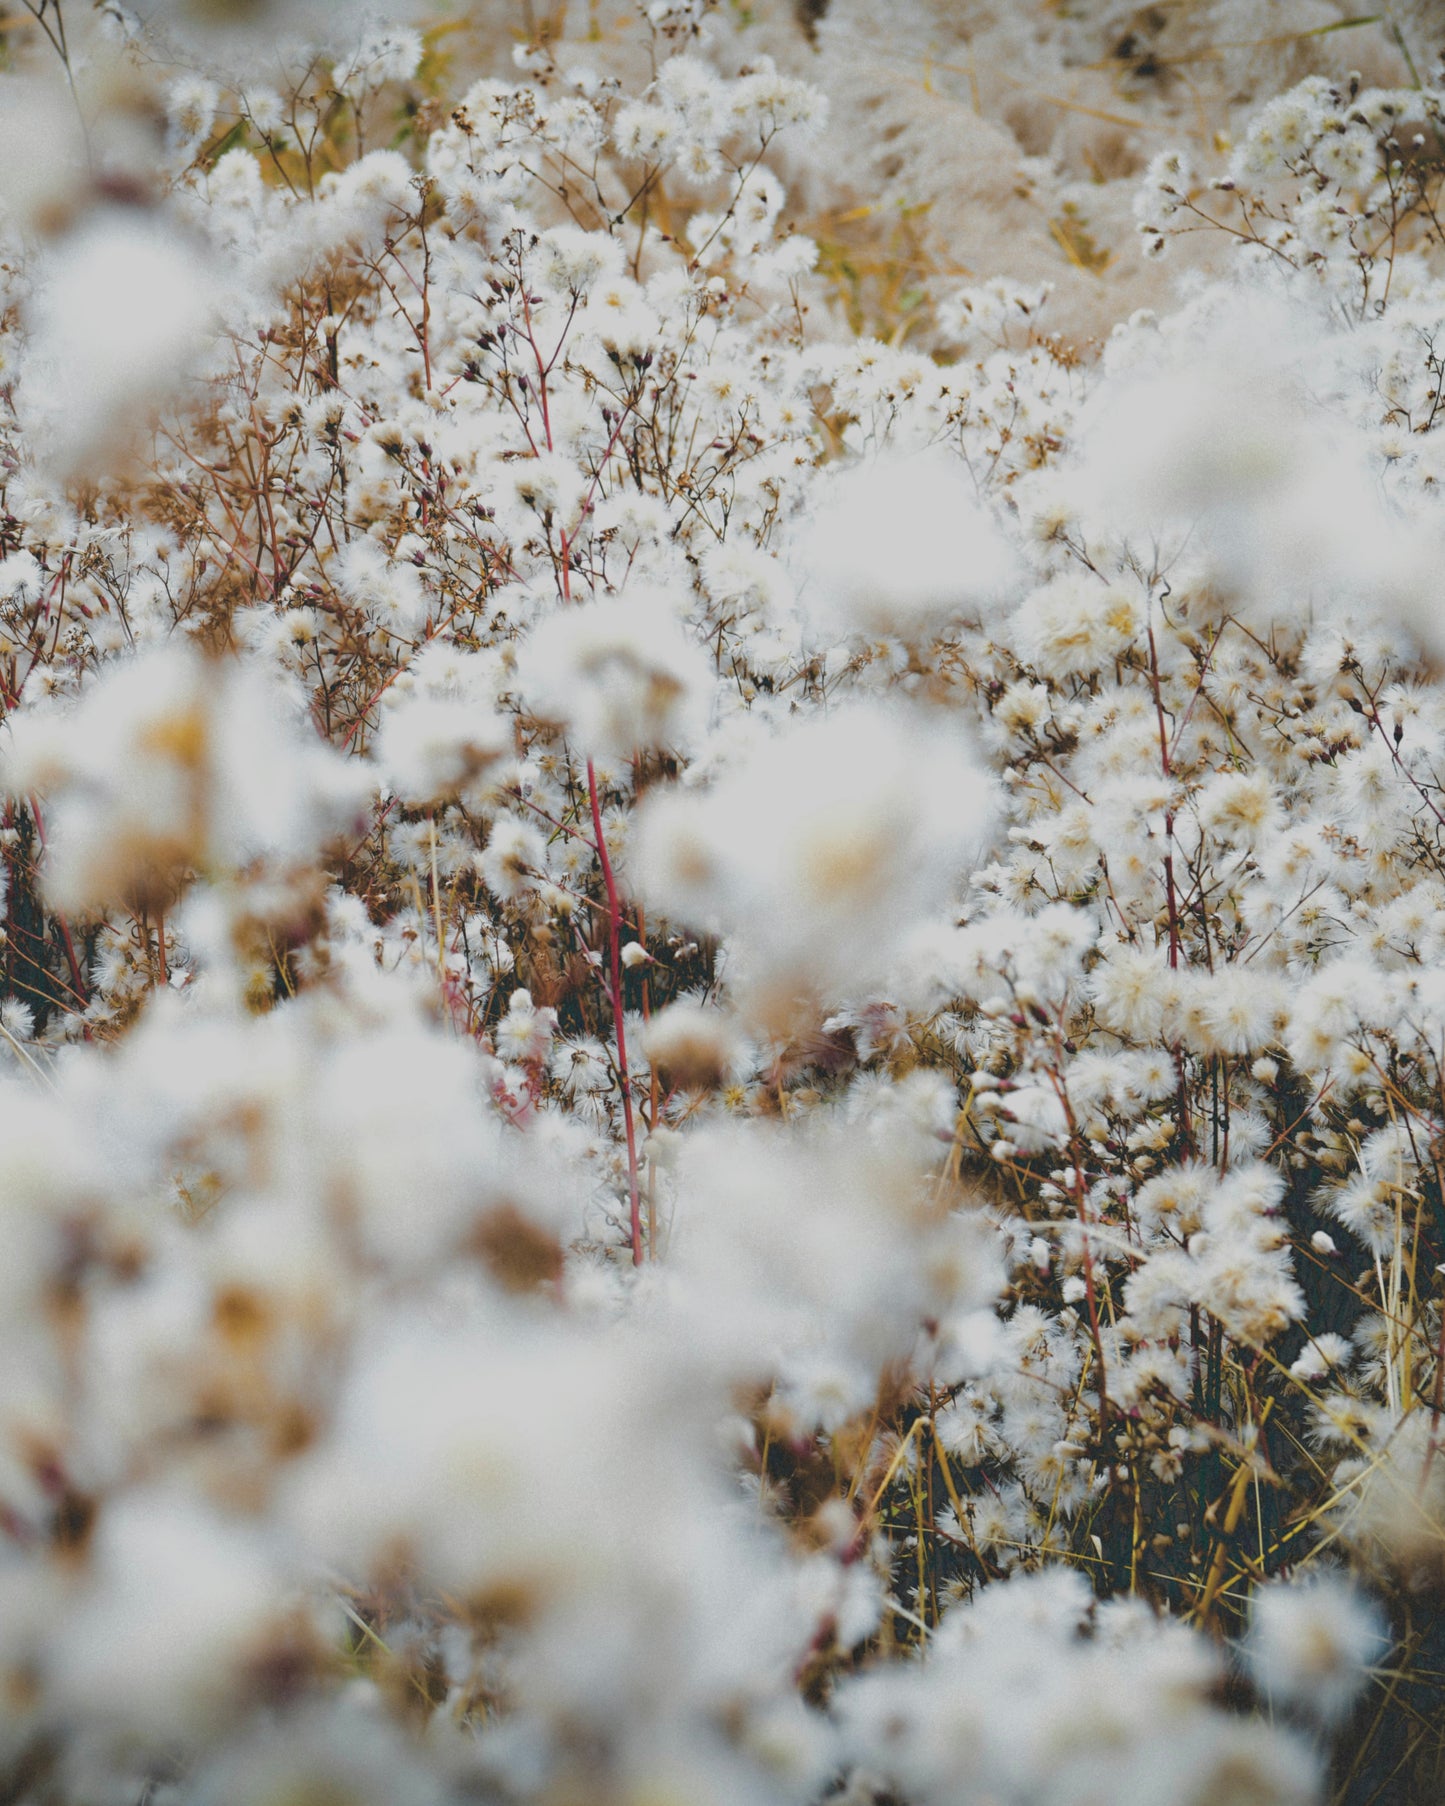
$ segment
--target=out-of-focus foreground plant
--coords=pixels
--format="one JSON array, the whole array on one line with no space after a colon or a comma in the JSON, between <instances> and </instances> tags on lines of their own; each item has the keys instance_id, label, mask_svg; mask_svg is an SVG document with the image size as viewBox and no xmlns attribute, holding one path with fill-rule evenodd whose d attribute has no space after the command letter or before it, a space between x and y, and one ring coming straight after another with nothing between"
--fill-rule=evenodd
<instances>
[{"instance_id":1,"label":"out-of-focus foreground plant","mask_svg":"<svg viewBox=\"0 0 1445 1806\"><path fill-rule=\"evenodd\" d=\"M672 0L621 23L533 7L510 67L452 87L477 18L376 22L350 6L38 3L5 20L0 99L0 778L5 794L0 992L0 1758L6 1798L39 1802L818 1802L1215 1803L1436 1798L1442 1778L1439 1605L1445 1585L1445 771L1439 611L1445 87L1306 83L1269 102L1232 152L1156 157L1137 201L1144 245L1193 229L1239 240L1237 262L1083 356L1049 333L1046 290L996 277L932 295L950 362L848 332L784 187L824 124L819 91L754 50L746 11Z\"/></svg>"}]
</instances>

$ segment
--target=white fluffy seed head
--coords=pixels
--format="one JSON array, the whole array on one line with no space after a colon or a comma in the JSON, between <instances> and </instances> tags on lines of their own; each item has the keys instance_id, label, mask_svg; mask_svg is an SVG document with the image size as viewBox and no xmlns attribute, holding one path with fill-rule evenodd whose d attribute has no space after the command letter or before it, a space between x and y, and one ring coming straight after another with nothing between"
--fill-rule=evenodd
<instances>
[{"instance_id":1,"label":"white fluffy seed head","mask_svg":"<svg viewBox=\"0 0 1445 1806\"><path fill-rule=\"evenodd\" d=\"M1336 1722L1352 1707L1368 1683L1370 1669L1384 1657L1390 1639L1381 1609L1343 1575L1321 1574L1294 1581L1276 1582L1255 1589L1244 1652L1257 1685L1270 1699L1299 1708L1322 1723Z\"/></svg>"}]
</instances>

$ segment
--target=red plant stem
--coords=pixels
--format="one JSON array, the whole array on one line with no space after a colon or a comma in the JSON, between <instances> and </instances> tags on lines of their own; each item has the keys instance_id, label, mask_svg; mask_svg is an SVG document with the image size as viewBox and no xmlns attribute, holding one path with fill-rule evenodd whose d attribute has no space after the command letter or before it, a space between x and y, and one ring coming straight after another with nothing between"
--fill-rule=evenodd
<instances>
[{"instance_id":1,"label":"red plant stem","mask_svg":"<svg viewBox=\"0 0 1445 1806\"><path fill-rule=\"evenodd\" d=\"M629 1217L632 1260L636 1268L644 1263L636 1136L625 1035L620 953L621 903L604 835L594 764L590 757L587 763L588 792L596 849L607 895L612 1009L628 1159ZM523 302L528 336L538 370L537 390L542 411L545 442L550 452L553 446L547 388L549 365L544 363L533 333L524 285ZM569 535L560 529L560 585L565 605L571 603ZM609 442L609 452L620 428L620 421Z\"/></svg>"},{"instance_id":2,"label":"red plant stem","mask_svg":"<svg viewBox=\"0 0 1445 1806\"><path fill-rule=\"evenodd\" d=\"M633 1264L639 1267L643 1261L643 1251L636 1139L625 1038L620 952L620 900L604 835L593 761L589 759L587 765L589 797L596 844L608 900L611 995L628 1158L630 1233Z\"/></svg>"}]
</instances>

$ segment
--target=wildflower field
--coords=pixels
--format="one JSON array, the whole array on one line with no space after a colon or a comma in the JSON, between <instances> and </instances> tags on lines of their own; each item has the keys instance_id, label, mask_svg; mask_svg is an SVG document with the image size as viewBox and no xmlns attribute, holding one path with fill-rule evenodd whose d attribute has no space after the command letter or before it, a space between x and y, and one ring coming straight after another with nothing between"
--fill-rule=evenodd
<instances>
[{"instance_id":1,"label":"wildflower field","mask_svg":"<svg viewBox=\"0 0 1445 1806\"><path fill-rule=\"evenodd\" d=\"M1445 6L1418 0L436 0L0 0L0 1803L83 1806L1439 1806L1445 1784Z\"/></svg>"}]
</instances>

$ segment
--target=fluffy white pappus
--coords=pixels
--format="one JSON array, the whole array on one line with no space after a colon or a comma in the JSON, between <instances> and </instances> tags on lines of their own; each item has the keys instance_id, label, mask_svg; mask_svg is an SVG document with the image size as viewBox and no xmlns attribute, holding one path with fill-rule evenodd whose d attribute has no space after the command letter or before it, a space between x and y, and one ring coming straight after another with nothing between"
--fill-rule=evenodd
<instances>
[{"instance_id":1,"label":"fluffy white pappus","mask_svg":"<svg viewBox=\"0 0 1445 1806\"><path fill-rule=\"evenodd\" d=\"M498 1023L494 1035L498 1053L505 1060L516 1063L545 1060L550 1052L557 1025L557 1011L547 1007L538 1007L528 989L518 988L511 993L506 1011Z\"/></svg>"},{"instance_id":2,"label":"fluffy white pappus","mask_svg":"<svg viewBox=\"0 0 1445 1806\"><path fill-rule=\"evenodd\" d=\"M1027 1152L1037 1152L1051 1146L1060 1147L1067 1145L1070 1129L1063 1100L1052 1083L1045 1081L1016 1083L996 1108L1006 1122L1008 1142Z\"/></svg>"},{"instance_id":3,"label":"fluffy white pappus","mask_svg":"<svg viewBox=\"0 0 1445 1806\"><path fill-rule=\"evenodd\" d=\"M781 1380L806 1428L835 1427L870 1404L883 1368L912 1349L920 1323L988 1305L1003 1280L997 1254L980 1220L939 1206L926 1163L908 1156L917 1151L869 1132L868 1126L827 1122L797 1129L722 1124L687 1138L679 1157L669 1257L690 1344L710 1355L729 1377ZM805 1382L820 1375L826 1362L828 1384L821 1390Z\"/></svg>"},{"instance_id":4,"label":"fluffy white pappus","mask_svg":"<svg viewBox=\"0 0 1445 1806\"><path fill-rule=\"evenodd\" d=\"M1200 1161L1190 1161L1167 1168L1148 1179L1133 1196L1132 1209L1137 1220L1148 1229L1185 1240L1203 1225L1205 1210L1213 1195L1217 1180L1212 1168Z\"/></svg>"},{"instance_id":5,"label":"fluffy white pappus","mask_svg":"<svg viewBox=\"0 0 1445 1806\"><path fill-rule=\"evenodd\" d=\"M27 229L43 228L77 200L86 180L86 145L80 121L57 73L54 81L6 72L0 105L0 220Z\"/></svg>"},{"instance_id":6,"label":"fluffy white pappus","mask_svg":"<svg viewBox=\"0 0 1445 1806\"><path fill-rule=\"evenodd\" d=\"M1287 1226L1277 1216L1287 1188L1283 1175L1261 1161L1245 1159L1215 1187L1203 1206L1203 1229L1189 1238L1189 1299L1211 1311L1236 1335L1255 1345L1267 1343L1305 1315L1306 1299L1294 1278Z\"/></svg>"},{"instance_id":7,"label":"fluffy white pappus","mask_svg":"<svg viewBox=\"0 0 1445 1806\"><path fill-rule=\"evenodd\" d=\"M1276 789L1266 771L1227 771L1219 774L1203 787L1195 802L1201 828L1227 845L1254 850L1284 826Z\"/></svg>"},{"instance_id":8,"label":"fluffy white pappus","mask_svg":"<svg viewBox=\"0 0 1445 1806\"><path fill-rule=\"evenodd\" d=\"M1258 1689L1274 1703L1296 1707L1321 1724L1335 1723L1352 1708L1368 1684L1370 1670L1384 1658L1391 1641L1382 1609L1344 1574L1317 1572L1295 1580L1273 1582L1256 1588L1251 1598L1249 1628L1242 1650Z\"/></svg>"},{"instance_id":9,"label":"fluffy white pappus","mask_svg":"<svg viewBox=\"0 0 1445 1806\"><path fill-rule=\"evenodd\" d=\"M296 1647L298 1593L274 1537L177 1492L154 1490L127 1494L106 1504L98 1526L91 1582L54 1628L42 1661L50 1696L72 1719L109 1732L167 1743L208 1736L258 1697L267 1655Z\"/></svg>"},{"instance_id":10,"label":"fluffy white pappus","mask_svg":"<svg viewBox=\"0 0 1445 1806\"><path fill-rule=\"evenodd\" d=\"M1398 1019L1403 1000L1398 974L1384 971L1364 956L1347 956L1324 963L1293 995L1284 1045L1295 1067L1305 1074L1335 1073L1337 1083L1359 1082L1369 1071L1368 1063L1357 1067L1351 1058L1353 1043L1371 1031L1390 1030Z\"/></svg>"},{"instance_id":11,"label":"fluffy white pappus","mask_svg":"<svg viewBox=\"0 0 1445 1806\"><path fill-rule=\"evenodd\" d=\"M1175 1026L1181 1042L1203 1055L1224 1054L1237 1057L1273 1045L1288 1015L1288 988L1279 974L1251 966L1221 966L1212 974L1199 974L1195 983L1181 988L1187 1007L1180 1008Z\"/></svg>"},{"instance_id":12,"label":"fluffy white pappus","mask_svg":"<svg viewBox=\"0 0 1445 1806\"><path fill-rule=\"evenodd\" d=\"M1232 605L1265 620L1325 605L1357 611L1361 604L1422 634L1430 631L1427 576L1432 547L1424 528L1393 513L1382 498L1365 437L1339 399L1339 364L1348 351L1311 307L1264 300L1245 290L1222 300L1218 291L1171 323L1171 338L1101 385L1081 416L1079 498L1131 532L1161 534L1175 544L1184 533Z\"/></svg>"},{"instance_id":13,"label":"fluffy white pappus","mask_svg":"<svg viewBox=\"0 0 1445 1806\"><path fill-rule=\"evenodd\" d=\"M796 725L755 743L703 793L677 787L651 796L640 809L628 853L631 879L642 898L678 921L728 933L738 962L737 980L760 1007L810 987L855 995L883 972L911 928L963 886L993 824L995 784L952 719L915 710L857 704Z\"/></svg>"},{"instance_id":14,"label":"fluffy white pappus","mask_svg":"<svg viewBox=\"0 0 1445 1806\"><path fill-rule=\"evenodd\" d=\"M559 609L538 626L519 657L517 683L534 715L562 727L586 757L626 756L638 750L688 747L704 725L714 677L708 658L682 632L678 609L664 591L633 587L622 595Z\"/></svg>"},{"instance_id":15,"label":"fluffy white pappus","mask_svg":"<svg viewBox=\"0 0 1445 1806\"><path fill-rule=\"evenodd\" d=\"M1115 663L1142 635L1146 625L1146 598L1139 583L1103 583L1091 574L1064 572L1030 594L1015 615L1010 629L1025 659L1039 674L1064 681L1072 674L1091 674Z\"/></svg>"},{"instance_id":16,"label":"fluffy white pappus","mask_svg":"<svg viewBox=\"0 0 1445 1806\"><path fill-rule=\"evenodd\" d=\"M817 630L826 633L888 633L911 639L934 632L961 616L991 613L1021 574L1017 556L962 465L938 452L910 455L885 453L851 466L830 479L796 551L802 601Z\"/></svg>"},{"instance_id":17,"label":"fluffy white pappus","mask_svg":"<svg viewBox=\"0 0 1445 1806\"><path fill-rule=\"evenodd\" d=\"M704 552L701 565L703 589L724 621L746 621L762 628L790 619L794 601L793 585L780 560L745 541L724 540Z\"/></svg>"},{"instance_id":18,"label":"fluffy white pappus","mask_svg":"<svg viewBox=\"0 0 1445 1806\"><path fill-rule=\"evenodd\" d=\"M1092 1638L1083 1635L1091 1601L1057 1571L991 1583L971 1604L952 1608L924 1659L905 1665L884 1664L841 1683L835 1706L856 1783L938 1806L946 1801L978 1806L1000 1799L1045 1800L1079 1806L1106 1799L1127 1806L1188 1806L1233 1792L1277 1806L1310 1806L1316 1797L1317 1766L1303 1740L1265 1725L1232 1718L1210 1700L1218 1668L1202 1638L1149 1614L1094 1607L1098 1630Z\"/></svg>"},{"instance_id":19,"label":"fluffy white pappus","mask_svg":"<svg viewBox=\"0 0 1445 1806\"><path fill-rule=\"evenodd\" d=\"M294 1120L296 1180L333 1214L340 1232L355 1238L362 1259L398 1276L434 1271L442 1261L468 1251L495 1268L526 1239L541 1253L544 1244L569 1237L577 1225L562 1221L570 1199L565 1189L551 1197L527 1180L525 1149L519 1136L504 1137L501 1120L485 1103L485 1073L472 1048L419 1028L396 1027L316 1049L314 1081Z\"/></svg>"},{"instance_id":20,"label":"fluffy white pappus","mask_svg":"<svg viewBox=\"0 0 1445 1806\"><path fill-rule=\"evenodd\" d=\"M427 806L485 789L488 776L496 773L514 747L510 726L496 712L474 702L421 695L404 697L384 713L374 750L375 758L395 794L409 806Z\"/></svg>"},{"instance_id":21,"label":"fluffy white pappus","mask_svg":"<svg viewBox=\"0 0 1445 1806\"><path fill-rule=\"evenodd\" d=\"M362 1692L288 1715L283 1721L263 1723L229 1745L188 1779L188 1793L197 1806L277 1806L278 1801L345 1800L349 1806L447 1806L451 1793L410 1742L373 1708L372 1695Z\"/></svg>"},{"instance_id":22,"label":"fluffy white pappus","mask_svg":"<svg viewBox=\"0 0 1445 1806\"><path fill-rule=\"evenodd\" d=\"M214 128L221 93L215 83L202 76L184 75L170 82L165 97L168 144L173 156L182 164L197 154Z\"/></svg>"},{"instance_id":23,"label":"fluffy white pappus","mask_svg":"<svg viewBox=\"0 0 1445 1806\"><path fill-rule=\"evenodd\" d=\"M429 615L433 603L415 566L395 559L375 540L363 537L350 542L336 567L336 580L344 597L364 610L376 623L403 638L416 636Z\"/></svg>"},{"instance_id":24,"label":"fluffy white pappus","mask_svg":"<svg viewBox=\"0 0 1445 1806\"><path fill-rule=\"evenodd\" d=\"M28 337L22 360L19 405L32 444L58 474L68 478L91 469L121 448L127 436L172 395L203 348L218 310L219 290L202 245L188 241L156 216L110 206L93 212L43 255L26 313Z\"/></svg>"},{"instance_id":25,"label":"fluffy white pappus","mask_svg":"<svg viewBox=\"0 0 1445 1806\"><path fill-rule=\"evenodd\" d=\"M1347 1446L1352 1452L1334 1471L1334 1485L1341 1490L1335 1515L1345 1538L1379 1566L1408 1574L1437 1572L1445 1515L1445 1472L1430 1411L1416 1408L1405 1415L1373 1403L1355 1404L1348 1392L1330 1394L1320 1415L1322 1440Z\"/></svg>"},{"instance_id":26,"label":"fluffy white pappus","mask_svg":"<svg viewBox=\"0 0 1445 1806\"><path fill-rule=\"evenodd\" d=\"M287 1514L319 1554L354 1574L383 1573L399 1560L413 1562L434 1582L474 1602L509 1591L535 1608L565 1593L587 1573L588 1556L567 1532L571 1489L562 1482L574 1456L587 1447L594 1497L617 1499L618 1466L609 1458L598 1473L591 1462L606 1453L608 1429L616 1427L615 1361L596 1347L583 1352L575 1338L545 1335L543 1328L503 1317L489 1325L440 1327L396 1317L366 1348L347 1381L330 1434L297 1468L288 1489Z\"/></svg>"},{"instance_id":27,"label":"fluffy white pappus","mask_svg":"<svg viewBox=\"0 0 1445 1806\"><path fill-rule=\"evenodd\" d=\"M390 220L419 206L415 172L402 154L387 149L370 152L342 171L326 174L317 190L324 204L313 221L313 231L328 235L333 243L360 242L381 231Z\"/></svg>"},{"instance_id":28,"label":"fluffy white pappus","mask_svg":"<svg viewBox=\"0 0 1445 1806\"><path fill-rule=\"evenodd\" d=\"M539 519L550 532L556 524L568 531L574 528L584 497L584 477L574 463L558 452L541 451L532 456L515 458L503 467L494 489L495 505L500 509Z\"/></svg>"},{"instance_id":29,"label":"fluffy white pappus","mask_svg":"<svg viewBox=\"0 0 1445 1806\"><path fill-rule=\"evenodd\" d=\"M1262 1220L1276 1216L1282 1206L1287 1190L1285 1175L1262 1162L1252 1161L1242 1164L1223 1178L1214 1190L1205 1207L1205 1227L1213 1234L1223 1236L1251 1234Z\"/></svg>"},{"instance_id":30,"label":"fluffy white pappus","mask_svg":"<svg viewBox=\"0 0 1445 1806\"><path fill-rule=\"evenodd\" d=\"M1097 929L1086 913L1065 904L1049 904L1031 916L1008 909L962 926L929 922L910 938L904 950L900 983L894 984L897 998L923 1014L948 1000L967 999L979 1004L1011 998L1058 1008L1083 981L1084 962L1097 941Z\"/></svg>"},{"instance_id":31,"label":"fluffy white pappus","mask_svg":"<svg viewBox=\"0 0 1445 1806\"><path fill-rule=\"evenodd\" d=\"M43 1094L23 1079L0 1081L0 1232L7 1255L0 1267L0 1508L20 1536L41 1535L55 1508L53 1476L47 1472L47 1453L64 1444L67 1407L64 1360L54 1339L50 1303L63 1289L76 1244L90 1234L109 1178L99 1137L81 1126L95 1119Z\"/></svg>"},{"instance_id":32,"label":"fluffy white pappus","mask_svg":"<svg viewBox=\"0 0 1445 1806\"><path fill-rule=\"evenodd\" d=\"M166 907L190 870L236 871L262 856L287 864L312 857L330 837L357 826L365 811L369 787L360 764L348 764L298 720L287 696L270 680L235 660L209 661L187 647L171 645L122 661L105 672L72 708L51 704L12 715L10 740L0 757L0 783L10 795L42 794L52 799L44 874L47 894L57 908L84 912L121 900L145 907Z\"/></svg>"},{"instance_id":33,"label":"fluffy white pappus","mask_svg":"<svg viewBox=\"0 0 1445 1806\"><path fill-rule=\"evenodd\" d=\"M1110 466L1119 485L1134 492L1138 505L1168 512L1242 507L1277 498L1298 480L1304 451L1300 405L1277 381L1256 395L1243 372L1221 387L1213 369L1164 373L1111 396L1087 424L1093 436L1089 447L1102 466Z\"/></svg>"},{"instance_id":34,"label":"fluffy white pappus","mask_svg":"<svg viewBox=\"0 0 1445 1806\"><path fill-rule=\"evenodd\" d=\"M1291 1375L1313 1386L1345 1369L1353 1358L1354 1348L1347 1338L1333 1332L1320 1332L1306 1340L1300 1354L1290 1366ZM1326 1254L1334 1251L1332 1243L1328 1248L1320 1246L1321 1239L1331 1241L1323 1232L1317 1232L1312 1239L1318 1252Z\"/></svg>"},{"instance_id":35,"label":"fluffy white pappus","mask_svg":"<svg viewBox=\"0 0 1445 1806\"><path fill-rule=\"evenodd\" d=\"M284 52L305 67L306 52L315 47L355 51L358 41L374 34L376 9L371 0L126 0L125 12L143 33L165 49L215 58L231 72L266 67L273 69ZM417 10L408 0L390 0L386 10L387 24L398 25Z\"/></svg>"},{"instance_id":36,"label":"fluffy white pappus","mask_svg":"<svg viewBox=\"0 0 1445 1806\"><path fill-rule=\"evenodd\" d=\"M907 1165L925 1167L951 1144L958 1120L959 1099L956 1087L942 1072L920 1069L899 1077L877 1074L859 1074L844 1104L848 1118L865 1125L874 1142Z\"/></svg>"},{"instance_id":37,"label":"fluffy white pappus","mask_svg":"<svg viewBox=\"0 0 1445 1806\"><path fill-rule=\"evenodd\" d=\"M647 1023L641 1044L643 1056L669 1086L704 1087L722 1083L740 1061L741 1047L736 1024L724 1010L686 999L679 999L654 1014Z\"/></svg>"},{"instance_id":38,"label":"fluffy white pappus","mask_svg":"<svg viewBox=\"0 0 1445 1806\"><path fill-rule=\"evenodd\" d=\"M282 1510L318 1558L356 1576L414 1571L478 1613L509 1624L519 1692L527 1710L607 1727L634 1721L641 1736L654 1709L664 1717L785 1685L812 1632L780 1603L787 1578L780 1551L759 1524L737 1514L707 1434L705 1399L720 1416L725 1402L692 1359L649 1338L586 1333L568 1322L500 1308L470 1315L398 1312L368 1341L348 1378L330 1431L292 1468ZM645 1518L654 1526L646 1537L631 1532Z\"/></svg>"},{"instance_id":39,"label":"fluffy white pappus","mask_svg":"<svg viewBox=\"0 0 1445 1806\"><path fill-rule=\"evenodd\" d=\"M746 73L731 86L730 107L734 122L741 127L772 132L785 128L794 128L806 133L818 132L827 120L828 100L818 88L778 70L772 57L763 54L752 61Z\"/></svg>"},{"instance_id":40,"label":"fluffy white pappus","mask_svg":"<svg viewBox=\"0 0 1445 1806\"><path fill-rule=\"evenodd\" d=\"M31 551L19 551L0 560L0 601L26 608L38 601L44 586L44 571Z\"/></svg>"},{"instance_id":41,"label":"fluffy white pappus","mask_svg":"<svg viewBox=\"0 0 1445 1806\"><path fill-rule=\"evenodd\" d=\"M1077 1572L1061 1569L1017 1576L1001 1587L983 1589L949 1613L934 1649L939 1653L955 1654L969 1647L985 1646L991 1638L1045 1636L1069 1641L1085 1632L1095 1603L1087 1585ZM1203 1686L1213 1679L1213 1664L1202 1646L1192 1650L1199 1668L1191 1678Z\"/></svg>"},{"instance_id":42,"label":"fluffy white pappus","mask_svg":"<svg viewBox=\"0 0 1445 1806\"><path fill-rule=\"evenodd\" d=\"M559 295L584 296L597 284L615 280L622 274L622 257L616 241L605 232L583 230L573 226L558 226L543 233L533 254L536 272L545 288Z\"/></svg>"},{"instance_id":43,"label":"fluffy white pappus","mask_svg":"<svg viewBox=\"0 0 1445 1806\"><path fill-rule=\"evenodd\" d=\"M354 91L373 88L390 81L406 81L415 76L425 54L424 40L415 30L383 23L367 30L337 63L336 73L337 85Z\"/></svg>"},{"instance_id":44,"label":"fluffy white pappus","mask_svg":"<svg viewBox=\"0 0 1445 1806\"><path fill-rule=\"evenodd\" d=\"M478 872L493 895L503 904L518 904L536 892L539 886L548 882L548 849L545 837L533 822L508 813L497 818L491 828L485 850L475 860Z\"/></svg>"},{"instance_id":45,"label":"fluffy white pappus","mask_svg":"<svg viewBox=\"0 0 1445 1806\"><path fill-rule=\"evenodd\" d=\"M1178 1001L1179 987L1177 973L1168 963L1167 949L1159 945L1152 948L1113 942L1104 947L1105 957L1090 976L1090 987L1101 1022L1124 1038L1145 1043L1158 1040Z\"/></svg>"}]
</instances>

